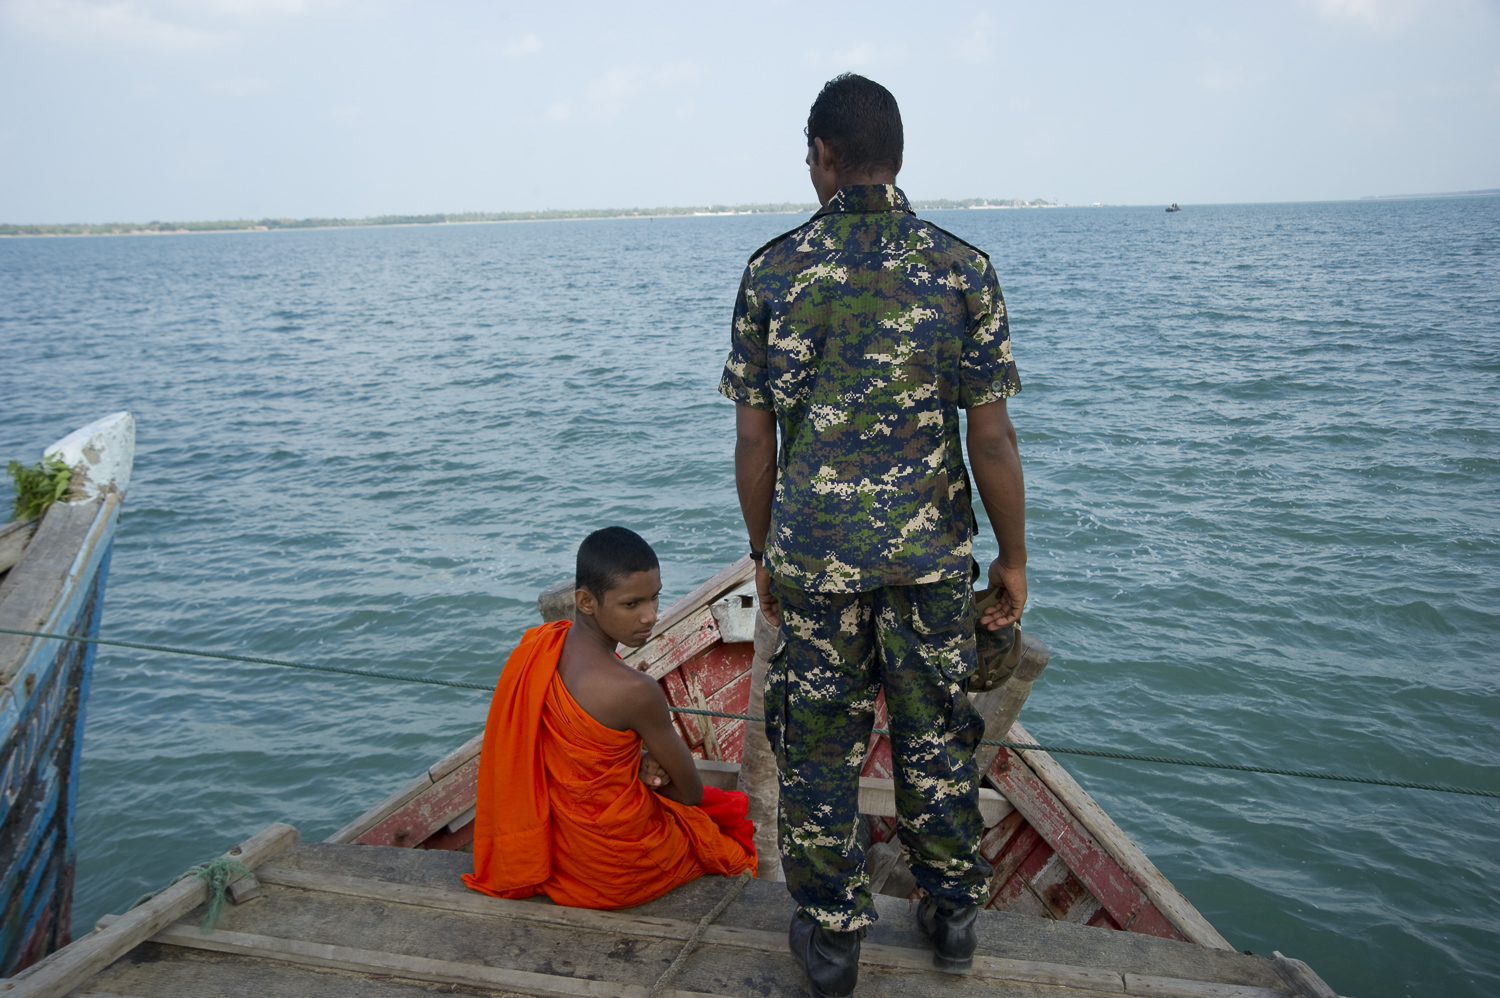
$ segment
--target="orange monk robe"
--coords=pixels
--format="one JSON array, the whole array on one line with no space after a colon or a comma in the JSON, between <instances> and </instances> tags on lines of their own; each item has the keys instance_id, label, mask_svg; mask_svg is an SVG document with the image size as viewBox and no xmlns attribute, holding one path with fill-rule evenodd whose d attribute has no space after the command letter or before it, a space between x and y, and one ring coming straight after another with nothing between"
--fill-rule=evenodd
<instances>
[{"instance_id":1,"label":"orange monk robe","mask_svg":"<svg viewBox=\"0 0 1500 998\"><path fill-rule=\"evenodd\" d=\"M570 621L556 621L528 630L506 663L493 699L482 746L475 820L474 873L462 877L469 887L498 897L523 898L542 892L561 905L603 909L628 907L646 902L706 873L732 874L757 868L745 794L705 789L705 808L683 805L651 791L639 779L641 739L635 732L610 729L596 721L575 702L556 670Z\"/></svg>"}]
</instances>

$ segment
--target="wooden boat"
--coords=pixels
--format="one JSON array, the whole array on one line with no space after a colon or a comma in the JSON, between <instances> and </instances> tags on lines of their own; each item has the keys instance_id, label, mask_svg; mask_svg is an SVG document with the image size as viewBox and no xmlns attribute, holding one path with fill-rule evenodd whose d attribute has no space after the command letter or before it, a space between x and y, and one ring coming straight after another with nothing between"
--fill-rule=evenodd
<instances>
[{"instance_id":1,"label":"wooden boat","mask_svg":"<svg viewBox=\"0 0 1500 998\"><path fill-rule=\"evenodd\" d=\"M760 880L704 877L643 906L615 912L566 908L540 898L512 902L467 891L458 876L469 870L480 739L478 734L322 843L298 843L295 828L274 824L227 854L255 872L234 882L219 926L206 931L196 925L207 890L199 878L184 879L126 915L103 918L94 932L0 987L3 998L74 994L239 996L247 993L327 997L427 995L435 983L461 987L464 994L604 996L806 995L804 980L785 947L793 904L775 875L775 850L763 848ZM1085 998L1123 994L1194 998L1337 998L1301 961L1237 953L1053 759L1043 751L997 749L986 764L984 853L996 867L972 976L939 976L912 924L909 877L891 840L894 806L888 742L876 736L865 761L859 801L868 826L878 922L863 946L860 996L967 995ZM769 648L757 628L751 562L742 558L666 611L648 643L626 659L659 680L677 707L759 716L753 686ZM746 776L754 808L765 792L759 727L738 719L681 714L677 720L708 781L725 787ZM1017 742L1030 741L1022 727L1007 721L1047 654L1033 638L1025 667L980 707ZM542 594L543 617L569 612L570 586Z\"/></svg>"},{"instance_id":2,"label":"wooden boat","mask_svg":"<svg viewBox=\"0 0 1500 998\"><path fill-rule=\"evenodd\" d=\"M75 849L73 819L77 796L77 774L95 646L0 633L0 912L0 974L17 971L69 941ZM71 501L53 503L39 520L13 522L0 528L0 628L97 637L114 532L134 457L134 419L124 411L89 424L47 448L44 455L61 457L72 469Z\"/></svg>"},{"instance_id":3,"label":"wooden boat","mask_svg":"<svg viewBox=\"0 0 1500 998\"><path fill-rule=\"evenodd\" d=\"M982 850L995 869L989 907L1050 919L1138 932L1227 950L1230 946L1052 757L1044 753L1000 749L980 755L988 770L981 804L987 824ZM745 557L664 612L651 641L624 659L660 681L673 707L759 715L751 706L754 622L759 613L754 604L753 564ZM444 850L466 848L472 841L480 733L332 836L327 841ZM733 787L745 752L746 721L678 713L678 729L703 765L706 779ZM874 735L862 769L861 804L872 844L893 841L895 829L890 743L885 735ZM1025 729L1011 723L1019 704L1003 719L993 719L986 737L1030 741ZM874 888L906 898L914 887L897 867ZM571 604L547 608L550 593L543 595L543 617L571 613ZM1045 665L1047 649L1029 635L1033 660ZM887 727L883 697L877 703L876 729ZM1030 679L1013 680L1029 689Z\"/></svg>"},{"instance_id":4,"label":"wooden boat","mask_svg":"<svg viewBox=\"0 0 1500 998\"><path fill-rule=\"evenodd\" d=\"M1173 203L1165 209L1167 213L1171 213L1178 212L1182 210L1177 203Z\"/></svg>"}]
</instances>

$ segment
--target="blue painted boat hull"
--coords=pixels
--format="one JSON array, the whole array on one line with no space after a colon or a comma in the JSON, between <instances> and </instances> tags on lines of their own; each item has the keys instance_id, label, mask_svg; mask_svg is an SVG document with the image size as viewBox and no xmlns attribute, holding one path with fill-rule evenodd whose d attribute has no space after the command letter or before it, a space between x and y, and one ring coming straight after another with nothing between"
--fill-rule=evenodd
<instances>
[{"instance_id":1,"label":"blue painted boat hull","mask_svg":"<svg viewBox=\"0 0 1500 998\"><path fill-rule=\"evenodd\" d=\"M72 893L76 857L75 818L86 707L97 646L85 643L6 636L0 659L8 678L0 689L0 977L9 976L71 941ZM0 626L97 638L119 505L118 499L82 504L94 510L53 507L65 526L49 533L50 544L32 560L30 548L5 583L11 594L0 601ZM9 612L19 588L31 596L29 613ZM38 611L37 577L54 581ZM45 520L33 546L50 525Z\"/></svg>"}]
</instances>

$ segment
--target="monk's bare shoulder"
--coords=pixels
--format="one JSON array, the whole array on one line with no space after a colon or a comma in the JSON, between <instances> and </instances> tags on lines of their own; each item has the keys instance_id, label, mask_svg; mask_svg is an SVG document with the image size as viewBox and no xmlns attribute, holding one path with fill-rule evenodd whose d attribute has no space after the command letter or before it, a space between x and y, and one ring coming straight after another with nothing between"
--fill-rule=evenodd
<instances>
[{"instance_id":1,"label":"monk's bare shoulder","mask_svg":"<svg viewBox=\"0 0 1500 998\"><path fill-rule=\"evenodd\" d=\"M570 637L566 640L557 667L564 684L577 703L597 721L616 730L637 729L644 718L665 710L665 699L655 680L625 664L616 656L585 640L573 641Z\"/></svg>"},{"instance_id":2,"label":"monk's bare shoulder","mask_svg":"<svg viewBox=\"0 0 1500 998\"><path fill-rule=\"evenodd\" d=\"M632 723L643 712L655 712L665 707L666 701L658 682L646 674L635 669L616 658L611 664L611 688L614 695L619 698L620 707L629 713Z\"/></svg>"}]
</instances>

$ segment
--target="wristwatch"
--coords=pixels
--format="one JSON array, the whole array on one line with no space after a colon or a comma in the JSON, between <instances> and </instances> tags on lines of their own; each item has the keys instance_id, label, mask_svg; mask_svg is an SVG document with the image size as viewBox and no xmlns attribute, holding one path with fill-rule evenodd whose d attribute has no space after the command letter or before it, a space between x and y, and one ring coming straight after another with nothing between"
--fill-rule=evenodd
<instances>
[{"instance_id":1,"label":"wristwatch","mask_svg":"<svg viewBox=\"0 0 1500 998\"><path fill-rule=\"evenodd\" d=\"M761 550L758 551L752 546L749 551L749 556L751 560L759 564L763 562L765 551Z\"/></svg>"}]
</instances>

